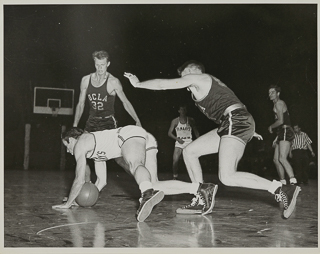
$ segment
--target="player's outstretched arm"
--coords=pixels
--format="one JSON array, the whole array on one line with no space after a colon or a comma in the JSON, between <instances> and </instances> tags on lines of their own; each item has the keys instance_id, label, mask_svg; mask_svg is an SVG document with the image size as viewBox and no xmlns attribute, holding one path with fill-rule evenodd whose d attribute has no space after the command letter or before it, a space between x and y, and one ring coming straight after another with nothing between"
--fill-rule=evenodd
<instances>
[{"instance_id":1,"label":"player's outstretched arm","mask_svg":"<svg viewBox=\"0 0 320 254\"><path fill-rule=\"evenodd\" d=\"M165 90L178 89L185 88L193 84L196 79L195 75L187 75L183 77L174 79L156 79L140 82L138 78L134 75L130 73L129 73L124 72L124 76L129 79L130 82L134 87L152 90Z\"/></svg>"},{"instance_id":2,"label":"player's outstretched arm","mask_svg":"<svg viewBox=\"0 0 320 254\"><path fill-rule=\"evenodd\" d=\"M81 143L79 140L74 149L74 154L76 161L77 165L76 166L76 175L71 188L67 202L61 205L56 205L51 208L58 209L66 209L70 208L73 204L76 198L80 192L82 187L85 182L85 177L86 159L86 155L87 151L85 150L85 146L82 141Z\"/></svg>"},{"instance_id":3,"label":"player's outstretched arm","mask_svg":"<svg viewBox=\"0 0 320 254\"><path fill-rule=\"evenodd\" d=\"M73 127L77 127L83 113L85 105L86 98L86 94L89 80L89 76L85 76L84 78L83 76L80 86L80 92L79 99L78 103L76 107L75 117L74 120Z\"/></svg>"},{"instance_id":4,"label":"player's outstretched arm","mask_svg":"<svg viewBox=\"0 0 320 254\"><path fill-rule=\"evenodd\" d=\"M95 167L95 171L97 176L97 180L96 180L95 184L97 187L99 191L99 192L106 186L107 182L107 166L105 161L95 161L94 163Z\"/></svg>"},{"instance_id":5,"label":"player's outstretched arm","mask_svg":"<svg viewBox=\"0 0 320 254\"><path fill-rule=\"evenodd\" d=\"M112 84L113 86L115 91L119 98L122 102L125 109L128 113L134 120L136 123L136 125L142 127L141 123L138 117L134 108L131 103L127 98L124 92L121 84L119 80L117 80Z\"/></svg>"}]
</instances>

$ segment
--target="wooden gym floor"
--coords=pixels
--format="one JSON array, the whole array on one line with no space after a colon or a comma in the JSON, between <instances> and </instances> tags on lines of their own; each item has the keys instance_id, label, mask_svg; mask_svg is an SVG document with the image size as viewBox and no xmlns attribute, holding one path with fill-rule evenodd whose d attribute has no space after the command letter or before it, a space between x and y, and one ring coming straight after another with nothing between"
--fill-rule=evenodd
<instances>
[{"instance_id":1,"label":"wooden gym floor","mask_svg":"<svg viewBox=\"0 0 320 254\"><path fill-rule=\"evenodd\" d=\"M280 247L295 248L307 248L312 251L318 249L318 181L310 179L309 184L302 187L294 214L287 220L281 218L281 212L279 204L275 201L273 195L266 192L240 188L225 187L220 182L213 213L207 216L191 215L179 215L175 213L176 209L190 202L192 195L186 194L165 197L163 201L156 206L149 217L145 222L139 223L134 219L140 193L134 179L122 170L108 172L108 185L101 193L97 204L91 208L84 208L78 207L65 210L54 210L50 206L61 203L63 197L68 195L74 175L74 171L4 170L4 250L19 250L25 248L35 253L36 247L73 249L73 247L128 248L202 248L206 250L214 248L276 248ZM205 182L218 182L217 176L213 174L205 174ZM160 173L159 180L170 179L171 173ZM182 180L190 181L187 175L182 175Z\"/></svg>"}]
</instances>

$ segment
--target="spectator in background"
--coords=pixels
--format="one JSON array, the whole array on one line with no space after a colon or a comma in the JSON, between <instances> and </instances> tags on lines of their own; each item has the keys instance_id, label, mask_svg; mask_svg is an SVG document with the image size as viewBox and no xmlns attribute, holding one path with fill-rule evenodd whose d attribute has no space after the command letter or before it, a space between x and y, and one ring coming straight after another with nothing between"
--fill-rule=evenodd
<instances>
[{"instance_id":1,"label":"spectator in background","mask_svg":"<svg viewBox=\"0 0 320 254\"><path fill-rule=\"evenodd\" d=\"M308 184L309 174L309 170L308 166L309 162L309 158L307 152L308 148L311 153L312 157L316 157L311 146L312 141L311 140L305 132L302 132L300 127L297 123L294 126L294 131L295 133L290 152L290 158L292 158L293 163L293 167L297 178L298 184L305 183L303 184Z\"/></svg>"}]
</instances>

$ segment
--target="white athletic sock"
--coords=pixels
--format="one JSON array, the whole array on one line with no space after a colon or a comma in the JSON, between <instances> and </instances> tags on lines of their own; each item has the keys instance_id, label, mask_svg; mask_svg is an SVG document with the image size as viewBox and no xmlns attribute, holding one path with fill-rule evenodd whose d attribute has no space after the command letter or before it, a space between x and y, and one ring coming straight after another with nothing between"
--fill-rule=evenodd
<instances>
[{"instance_id":1,"label":"white athletic sock","mask_svg":"<svg viewBox=\"0 0 320 254\"><path fill-rule=\"evenodd\" d=\"M283 184L281 185L286 185L286 180L285 179L281 179L280 182Z\"/></svg>"},{"instance_id":2,"label":"white athletic sock","mask_svg":"<svg viewBox=\"0 0 320 254\"><path fill-rule=\"evenodd\" d=\"M152 183L149 181L144 181L140 183L139 188L141 192L142 193L149 189L153 189Z\"/></svg>"},{"instance_id":3,"label":"white athletic sock","mask_svg":"<svg viewBox=\"0 0 320 254\"><path fill-rule=\"evenodd\" d=\"M191 183L191 185L189 191L190 194L195 194L193 195L197 194L197 192L199 188L200 183Z\"/></svg>"},{"instance_id":4,"label":"white athletic sock","mask_svg":"<svg viewBox=\"0 0 320 254\"><path fill-rule=\"evenodd\" d=\"M282 186L282 183L279 181L273 180L268 190L268 192L269 192L273 194L275 194L275 192L278 188Z\"/></svg>"},{"instance_id":5,"label":"white athletic sock","mask_svg":"<svg viewBox=\"0 0 320 254\"><path fill-rule=\"evenodd\" d=\"M290 179L290 184L297 184L297 181L295 177L291 178Z\"/></svg>"}]
</instances>

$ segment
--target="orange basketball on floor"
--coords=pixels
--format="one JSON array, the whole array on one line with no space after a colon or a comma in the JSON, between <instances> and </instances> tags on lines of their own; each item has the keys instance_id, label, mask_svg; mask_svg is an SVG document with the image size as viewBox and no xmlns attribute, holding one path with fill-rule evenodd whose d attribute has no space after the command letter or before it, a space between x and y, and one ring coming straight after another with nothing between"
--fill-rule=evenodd
<instances>
[{"instance_id":1,"label":"orange basketball on floor","mask_svg":"<svg viewBox=\"0 0 320 254\"><path fill-rule=\"evenodd\" d=\"M83 186L79 194L75 200L78 204L79 206L86 207L90 207L96 204L97 201L99 196L99 191L97 187L92 183L90 182L86 182Z\"/></svg>"}]
</instances>

